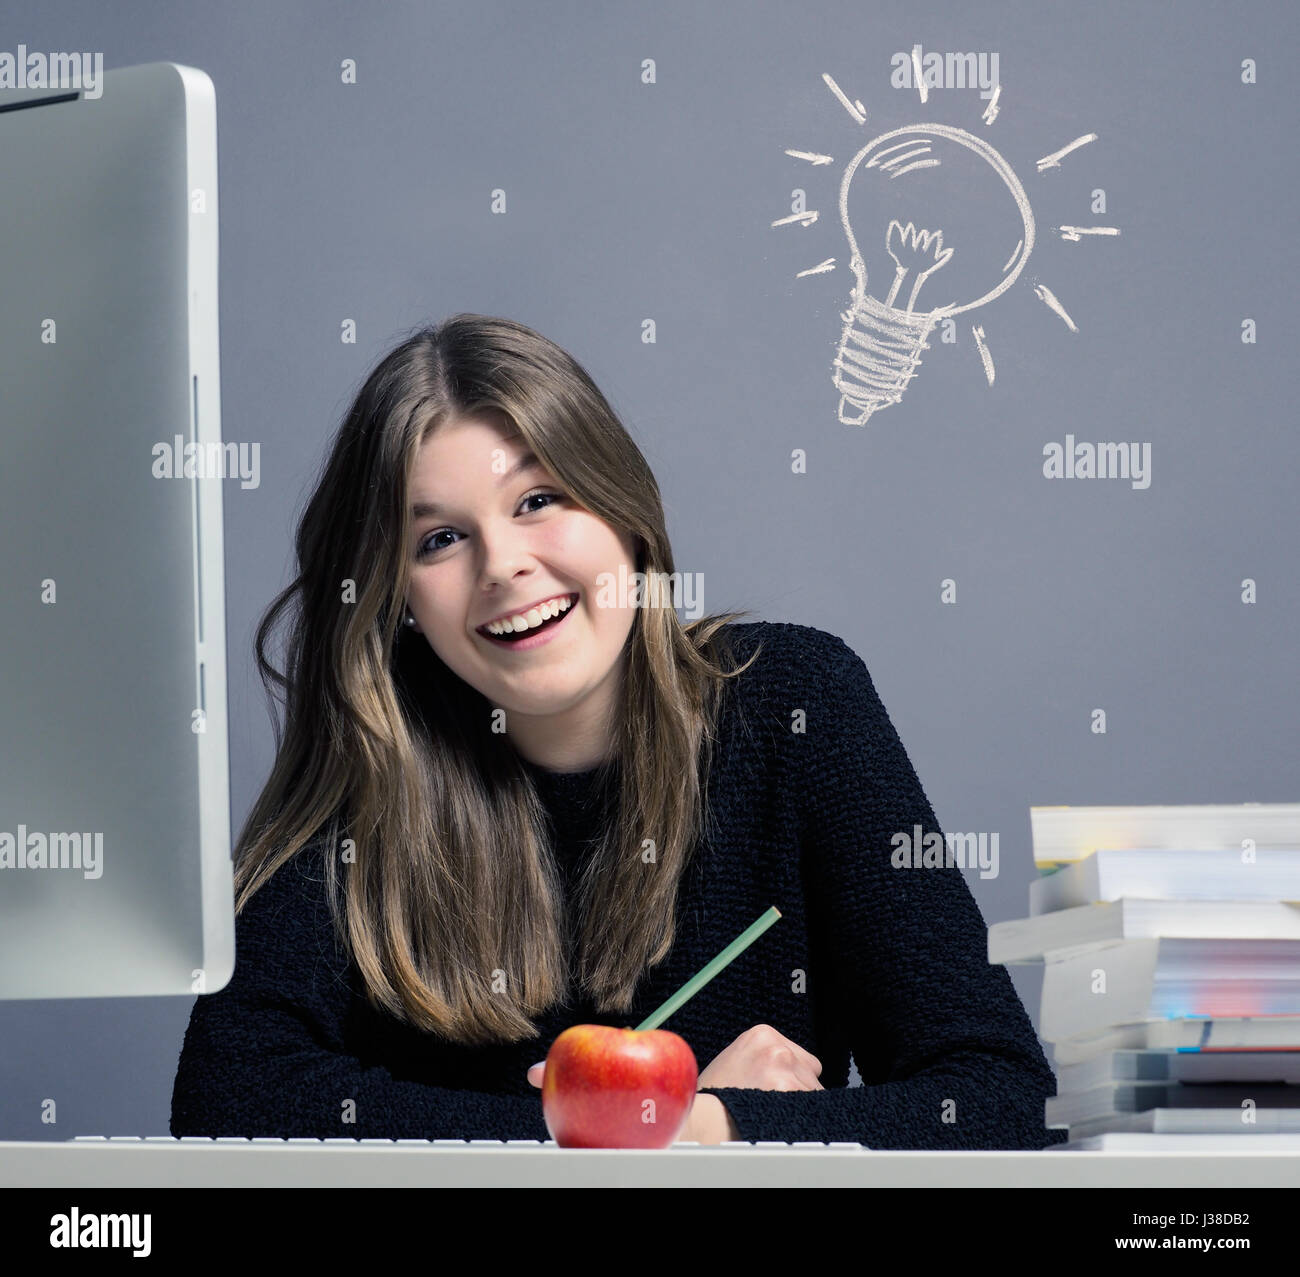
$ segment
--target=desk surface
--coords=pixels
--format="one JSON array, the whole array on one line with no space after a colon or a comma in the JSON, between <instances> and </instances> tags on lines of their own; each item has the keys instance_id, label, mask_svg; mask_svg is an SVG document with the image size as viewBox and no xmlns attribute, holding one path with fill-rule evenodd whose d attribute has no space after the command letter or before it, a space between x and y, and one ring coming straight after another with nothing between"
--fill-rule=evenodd
<instances>
[{"instance_id":1,"label":"desk surface","mask_svg":"<svg viewBox=\"0 0 1300 1277\"><path fill-rule=\"evenodd\" d=\"M0 1187L550 1187L1295 1187L1300 1186L1300 1157L1293 1151L1092 1151L968 1152L874 1151L855 1145L730 1144L718 1146L680 1144L665 1150L560 1149L551 1142L225 1139L154 1137L79 1138L66 1141L0 1142Z\"/></svg>"}]
</instances>

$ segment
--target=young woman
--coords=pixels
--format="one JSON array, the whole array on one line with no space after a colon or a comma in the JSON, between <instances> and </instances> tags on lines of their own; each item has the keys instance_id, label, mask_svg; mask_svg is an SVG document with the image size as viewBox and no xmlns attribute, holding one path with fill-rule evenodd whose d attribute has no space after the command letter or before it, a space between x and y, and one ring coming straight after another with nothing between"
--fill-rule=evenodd
<instances>
[{"instance_id":1,"label":"young woman","mask_svg":"<svg viewBox=\"0 0 1300 1277\"><path fill-rule=\"evenodd\" d=\"M297 532L297 578L274 602L256 636L260 670L286 692L274 769L236 845L237 964L229 985L195 1003L172 1095L173 1135L548 1139L538 1089L549 1044L572 1023L637 1024L773 904L781 920L664 1024L691 1044L702 1072L683 1140L853 1141L879 1148L1037 1148L1064 1138L1042 1124L1054 1079L1004 968L987 964L985 924L958 868L893 869L893 835L938 831L934 815L862 661L840 639L805 625L738 623L736 613L680 623L668 592L634 585L676 579L659 490L644 458L586 372L559 347L514 321L463 314L405 339L374 369L350 408ZM283 674L266 660L266 638L288 604L295 603ZM847 1087L851 1053L864 1085Z\"/></svg>"}]
</instances>

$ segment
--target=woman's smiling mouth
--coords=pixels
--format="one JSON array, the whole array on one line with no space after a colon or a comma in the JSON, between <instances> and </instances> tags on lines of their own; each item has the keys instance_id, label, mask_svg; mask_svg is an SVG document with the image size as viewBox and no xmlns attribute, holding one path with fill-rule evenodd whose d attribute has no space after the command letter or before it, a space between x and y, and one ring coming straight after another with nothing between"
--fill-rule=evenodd
<instances>
[{"instance_id":1,"label":"woman's smiling mouth","mask_svg":"<svg viewBox=\"0 0 1300 1277\"><path fill-rule=\"evenodd\" d=\"M581 596L576 593L556 596L525 610L485 624L477 628L476 633L496 646L527 650L547 642L555 631L560 629Z\"/></svg>"}]
</instances>

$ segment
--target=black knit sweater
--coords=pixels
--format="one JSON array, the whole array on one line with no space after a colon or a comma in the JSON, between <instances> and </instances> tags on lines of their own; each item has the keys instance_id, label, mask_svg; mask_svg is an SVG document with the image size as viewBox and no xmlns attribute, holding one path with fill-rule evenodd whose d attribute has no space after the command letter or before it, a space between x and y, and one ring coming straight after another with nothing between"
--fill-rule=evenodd
<instances>
[{"instance_id":1,"label":"black knit sweater","mask_svg":"<svg viewBox=\"0 0 1300 1277\"><path fill-rule=\"evenodd\" d=\"M644 975L628 1012L607 1016L580 1002L555 1007L538 1019L538 1038L480 1048L448 1045L367 1007L355 968L336 949L323 887L323 841L313 841L256 894L236 921L236 969L226 988L197 998L182 1050L172 1101L172 1135L548 1140L538 1090L525 1077L563 1029L578 1022L633 1026L647 1016L773 904L783 916L663 1025L689 1042L700 1069L754 1024L769 1023L822 1061L820 1092L705 1088L725 1103L744 1141L852 1141L880 1149L1040 1148L1067 1138L1044 1127L1044 1100L1055 1092L1054 1077L1004 967L988 965L985 923L958 867L893 869L890 837L897 831L940 828L862 660L839 638L803 625L751 622L726 629L742 662L761 640L759 661L727 687L709 784L711 821L681 879L675 941L669 957ZM565 877L588 846L604 796L594 772L559 774L528 766L550 814ZM847 1087L851 1052L864 1085Z\"/></svg>"}]
</instances>

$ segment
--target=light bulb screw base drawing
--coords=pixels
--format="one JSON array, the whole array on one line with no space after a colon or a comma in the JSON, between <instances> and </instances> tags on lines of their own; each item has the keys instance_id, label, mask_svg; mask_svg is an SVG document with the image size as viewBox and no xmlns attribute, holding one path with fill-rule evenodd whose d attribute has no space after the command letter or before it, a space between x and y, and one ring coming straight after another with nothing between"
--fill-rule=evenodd
<instances>
[{"instance_id":1,"label":"light bulb screw base drawing","mask_svg":"<svg viewBox=\"0 0 1300 1277\"><path fill-rule=\"evenodd\" d=\"M929 348L927 339L944 312L912 314L892 308L869 296L859 300L856 295L849 311L842 313L845 324L834 362L834 384L840 392L839 422L864 426L872 414L882 408L899 403L906 388L921 363L921 352Z\"/></svg>"}]
</instances>

